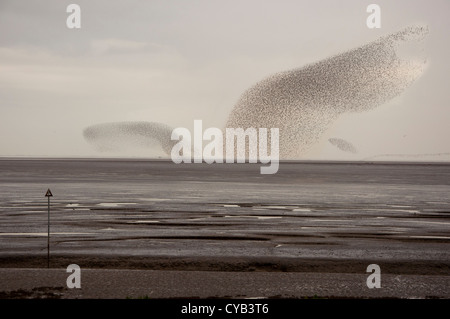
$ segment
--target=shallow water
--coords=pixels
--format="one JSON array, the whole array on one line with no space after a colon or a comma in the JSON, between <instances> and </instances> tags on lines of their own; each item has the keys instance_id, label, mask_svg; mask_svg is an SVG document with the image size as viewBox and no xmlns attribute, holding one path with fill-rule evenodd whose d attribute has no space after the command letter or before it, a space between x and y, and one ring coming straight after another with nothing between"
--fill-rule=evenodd
<instances>
[{"instance_id":1,"label":"shallow water","mask_svg":"<svg viewBox=\"0 0 450 319\"><path fill-rule=\"evenodd\" d=\"M374 261L395 259L410 260L433 260L450 261L450 165L424 164L282 162L276 175L260 175L258 164L174 164L168 161L126 160L4 160L0 161L0 256L46 254L47 242L47 199L44 195L48 187L52 190L51 207L51 250L53 254L69 255L73 254L133 256L198 256L243 257L252 256L306 258L364 258L373 257Z\"/></svg>"}]
</instances>

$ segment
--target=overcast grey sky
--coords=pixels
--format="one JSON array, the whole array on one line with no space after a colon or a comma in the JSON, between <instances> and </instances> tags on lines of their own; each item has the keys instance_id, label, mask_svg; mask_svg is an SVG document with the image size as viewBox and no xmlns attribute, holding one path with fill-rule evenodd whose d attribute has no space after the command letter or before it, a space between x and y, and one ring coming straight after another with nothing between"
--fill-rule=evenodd
<instances>
[{"instance_id":1,"label":"overcast grey sky","mask_svg":"<svg viewBox=\"0 0 450 319\"><path fill-rule=\"evenodd\" d=\"M428 66L423 76L399 97L372 111L344 116L335 123L305 158L330 159L350 158L357 159L382 154L421 154L450 153L450 107L449 88L450 66L449 59L450 1L367 1L359 0L293 1L224 0L80 1L10 1L0 0L0 156L88 156L149 155L145 150L135 150L125 154L100 154L83 139L82 130L91 124L120 121L157 121L173 126L192 127L193 119L202 119L205 126L223 127L228 115L241 94L256 82L273 73L299 67L361 45L412 24L428 24L430 33L423 43L424 55L428 60ZM368 29L366 25L366 6L375 2L381 6L382 29ZM67 29L66 24L66 6L75 2L81 6L81 29ZM359 150L359 154L345 154L326 141L331 137L342 138L350 142Z\"/></svg>"}]
</instances>

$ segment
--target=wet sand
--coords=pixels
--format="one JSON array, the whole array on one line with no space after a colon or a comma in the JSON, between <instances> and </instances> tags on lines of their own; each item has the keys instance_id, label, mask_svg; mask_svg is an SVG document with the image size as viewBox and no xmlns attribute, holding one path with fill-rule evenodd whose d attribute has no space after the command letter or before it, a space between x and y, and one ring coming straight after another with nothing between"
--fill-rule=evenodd
<instances>
[{"instance_id":1,"label":"wet sand","mask_svg":"<svg viewBox=\"0 0 450 319\"><path fill-rule=\"evenodd\" d=\"M121 294L100 293L100 289L82 287L86 293L79 295L68 294L64 281L47 285L38 279L33 287L39 292L42 287L64 287L63 298L125 298L134 284L122 278L126 272L159 275L162 287L153 297L233 297L246 296L273 297L277 296L301 298L309 295L351 297L433 297L450 298L449 278L450 274L450 165L440 164L338 163L282 162L276 175L259 175L259 164L210 165L204 164L178 165L165 161L124 160L4 160L0 161L0 189L3 195L0 201L0 290L5 298L21 297L13 292L24 288L25 295L33 296L33 288L22 281L14 279L28 271L58 271L66 278L65 267L73 263L100 278L115 272L115 282L122 283ZM378 264L387 284L381 289L368 289L365 285L366 269L369 264ZM205 294L189 293L189 287L175 281L170 289L170 275L182 272L184 277L206 276L197 284L205 288ZM47 270L47 202L44 194L48 187L52 190L51 209L50 265L53 270ZM324 290L320 287L333 287L336 275L346 280L345 289ZM246 293L233 276L256 282ZM305 283L303 289L297 284L280 286L278 276L286 276L286 282L293 282L294 277ZM214 289L214 275L220 281L230 282L226 290ZM51 291L45 290L44 296L51 297ZM145 293L144 286L138 293Z\"/></svg>"},{"instance_id":2,"label":"wet sand","mask_svg":"<svg viewBox=\"0 0 450 319\"><path fill-rule=\"evenodd\" d=\"M0 298L15 298L102 299L177 298L190 299L205 298L236 299L259 298L282 299L326 298L448 298L449 276L425 275L405 275L383 274L380 289L368 289L366 283L367 276L363 274L348 273L306 272L261 272L183 271L120 269L83 269L81 275L81 288L68 289L66 285L67 274L64 269L29 269L1 268L0 278L10 278L3 283L3 290L0 294Z\"/></svg>"}]
</instances>

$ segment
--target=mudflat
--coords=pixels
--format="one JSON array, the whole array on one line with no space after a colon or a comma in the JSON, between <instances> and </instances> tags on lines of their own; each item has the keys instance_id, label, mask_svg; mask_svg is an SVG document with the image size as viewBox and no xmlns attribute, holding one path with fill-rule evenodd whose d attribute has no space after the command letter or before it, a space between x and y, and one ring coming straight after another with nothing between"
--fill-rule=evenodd
<instances>
[{"instance_id":1,"label":"mudflat","mask_svg":"<svg viewBox=\"0 0 450 319\"><path fill-rule=\"evenodd\" d=\"M260 175L260 164L175 164L169 161L82 159L1 159L0 164L0 268L2 298L46 297L57 296L65 298L120 298L146 296L160 298L183 297L287 297L298 298L310 296L359 297L450 298L449 278L450 274L450 165L435 163L383 163L281 162L278 174ZM68 275L65 270L69 264L77 264L82 268L83 292L66 289L65 280ZM368 289L366 267L372 263L381 266L382 289ZM44 194L49 187L53 194L50 204L50 269L47 269L47 200ZM121 286L117 293L101 284L109 279ZM184 278L195 281L196 286L182 282ZM56 287L54 292L44 287Z\"/></svg>"}]
</instances>

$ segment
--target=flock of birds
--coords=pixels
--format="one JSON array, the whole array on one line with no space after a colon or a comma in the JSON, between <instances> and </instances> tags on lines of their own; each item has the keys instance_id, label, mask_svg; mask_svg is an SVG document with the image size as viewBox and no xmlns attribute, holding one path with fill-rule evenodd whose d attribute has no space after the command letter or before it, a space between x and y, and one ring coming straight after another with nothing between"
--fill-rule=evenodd
<instances>
[{"instance_id":1,"label":"flock of birds","mask_svg":"<svg viewBox=\"0 0 450 319\"><path fill-rule=\"evenodd\" d=\"M348 51L303 67L274 74L257 83L242 94L232 110L225 124L225 128L279 128L279 145L280 159L297 159L305 155L311 147L321 139L325 131L344 113L367 111L383 104L399 95L424 73L427 61L400 57L397 50L402 44L423 39L428 32L427 26L411 26L404 29ZM126 145L138 145L148 147L161 147L169 156L175 141L171 140L172 128L166 124L155 122L125 122L103 123L87 127L83 133L86 140L94 145L101 151L119 149ZM356 153L357 149L349 142L340 138L328 138L329 143L344 152Z\"/></svg>"}]
</instances>

